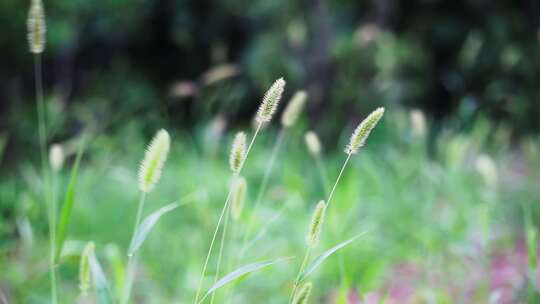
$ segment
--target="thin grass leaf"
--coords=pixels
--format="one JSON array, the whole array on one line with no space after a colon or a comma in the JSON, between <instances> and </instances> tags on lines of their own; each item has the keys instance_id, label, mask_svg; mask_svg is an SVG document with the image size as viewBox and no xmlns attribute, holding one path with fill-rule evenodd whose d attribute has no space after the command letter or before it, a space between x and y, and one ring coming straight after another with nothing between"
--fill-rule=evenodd
<instances>
[{"instance_id":1,"label":"thin grass leaf","mask_svg":"<svg viewBox=\"0 0 540 304\"><path fill-rule=\"evenodd\" d=\"M362 233L358 235L331 248L326 251L319 256L314 261L304 272L300 277L299 281L303 281L304 280L312 273L328 258L333 254L344 247L348 245L357 239L361 236L362 236L366 233Z\"/></svg>"},{"instance_id":2,"label":"thin grass leaf","mask_svg":"<svg viewBox=\"0 0 540 304\"><path fill-rule=\"evenodd\" d=\"M164 214L180 206L175 202L165 206L156 211L147 217L141 224L137 229L137 230L128 251L128 255L133 255L138 249L142 244L147 237L149 233L160 218Z\"/></svg>"},{"instance_id":3,"label":"thin grass leaf","mask_svg":"<svg viewBox=\"0 0 540 304\"><path fill-rule=\"evenodd\" d=\"M90 270L92 275L96 296L96 304L112 304L113 300L111 294L110 288L102 269L94 253L89 256L89 262Z\"/></svg>"},{"instance_id":4,"label":"thin grass leaf","mask_svg":"<svg viewBox=\"0 0 540 304\"><path fill-rule=\"evenodd\" d=\"M71 171L70 178L64 199L61 212L60 218L57 229L57 235L55 253L55 263L59 263L58 262L62 254L62 251L69 226L70 220L75 199L76 191L76 187L78 176L78 172L81 160L84 152L85 146L84 137L81 142L77 153L75 162Z\"/></svg>"},{"instance_id":5,"label":"thin grass leaf","mask_svg":"<svg viewBox=\"0 0 540 304\"><path fill-rule=\"evenodd\" d=\"M260 270L275 264L292 259L294 257L287 257L285 258L280 258L270 261L259 262L245 265L231 272L213 284L204 296L198 303L202 302L210 295L218 289L229 283L230 283L244 276Z\"/></svg>"}]
</instances>

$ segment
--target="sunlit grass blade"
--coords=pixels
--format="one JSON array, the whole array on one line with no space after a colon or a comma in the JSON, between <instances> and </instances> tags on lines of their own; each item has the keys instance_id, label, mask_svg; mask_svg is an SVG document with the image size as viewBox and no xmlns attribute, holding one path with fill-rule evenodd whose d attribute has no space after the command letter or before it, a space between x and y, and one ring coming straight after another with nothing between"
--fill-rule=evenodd
<instances>
[{"instance_id":1,"label":"sunlit grass blade","mask_svg":"<svg viewBox=\"0 0 540 304\"><path fill-rule=\"evenodd\" d=\"M101 266L94 253L92 252L89 256L89 263L90 269L92 276L93 281L96 295L96 304L112 304L113 302L109 285L106 278L104 274Z\"/></svg>"},{"instance_id":2,"label":"sunlit grass blade","mask_svg":"<svg viewBox=\"0 0 540 304\"><path fill-rule=\"evenodd\" d=\"M65 195L63 204L57 229L57 233L55 255L54 261L57 263L62 254L62 251L69 226L74 203L75 199L76 191L76 187L78 176L78 172L80 164L85 148L85 142L84 137L81 141L77 154L75 162L72 168L69 181Z\"/></svg>"},{"instance_id":3,"label":"sunlit grass blade","mask_svg":"<svg viewBox=\"0 0 540 304\"><path fill-rule=\"evenodd\" d=\"M164 214L173 210L180 206L176 202L167 205L154 212L147 217L136 230L135 234L131 243L128 251L128 255L133 255L140 247L147 237L149 233L160 218Z\"/></svg>"},{"instance_id":4,"label":"sunlit grass blade","mask_svg":"<svg viewBox=\"0 0 540 304\"><path fill-rule=\"evenodd\" d=\"M365 232L360 234L333 247L327 250L314 260L312 264L308 267L306 269L302 274L300 277L300 281L304 280L312 273L328 258L336 252L354 241L365 234Z\"/></svg>"},{"instance_id":5,"label":"sunlit grass blade","mask_svg":"<svg viewBox=\"0 0 540 304\"><path fill-rule=\"evenodd\" d=\"M266 261L249 264L242 266L226 275L211 286L207 292L198 303L202 302L210 295L218 289L244 276L281 262L283 262L291 259L294 257L288 257L284 258L280 258L270 261Z\"/></svg>"}]
</instances>

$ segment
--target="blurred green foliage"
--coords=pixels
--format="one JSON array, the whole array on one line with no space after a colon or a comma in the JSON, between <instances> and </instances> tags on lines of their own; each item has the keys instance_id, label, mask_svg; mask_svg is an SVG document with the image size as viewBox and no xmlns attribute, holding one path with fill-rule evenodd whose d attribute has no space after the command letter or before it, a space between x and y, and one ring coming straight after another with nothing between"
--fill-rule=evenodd
<instances>
[{"instance_id":1,"label":"blurred green foliage","mask_svg":"<svg viewBox=\"0 0 540 304\"><path fill-rule=\"evenodd\" d=\"M489 278L497 269L490 268L499 251L512 253L523 241L522 205L531 207L536 222L540 215L538 207L540 142L530 139L512 146L507 128L494 126L486 120L476 124L470 135L460 134L447 127L436 141L438 154L428 157L426 132L430 126L417 126L407 113L396 108L389 111L345 173L325 223L320 251L367 230L367 235L345 249L341 255L329 259L313 278L316 286L314 299L328 298L349 290L369 294L384 294L393 288L412 288L412 299L423 302L435 296L439 303L451 303L457 299L484 302L497 294ZM196 128L192 136L182 132L172 132L174 146L160 182L148 198L147 212L176 200L185 205L163 217L143 247L134 296L142 303L154 302L188 301L194 292L207 246L230 180L227 155L233 132L224 133L213 121ZM95 241L97 250L115 294L120 293L124 256L136 210L137 198L137 165L143 154L146 138L141 137L142 120L119 128L114 136L105 133L97 134L90 143L81 170L68 247L70 254L63 259L60 266L62 299L72 302L77 298L77 250L83 241ZM47 298L46 241L46 222L44 206L41 202L38 172L31 163L24 163L16 173L19 178L3 181L0 186L1 220L0 264L2 288L9 298L21 303L45 303ZM304 120L292 130L270 181L270 188L256 217L257 230L268 224L268 219L277 218L269 227L267 234L247 251L245 263L281 256L301 255L310 214L315 202L325 195L317 169L302 142L302 135L308 128ZM266 299L265 303L284 303L297 268L290 265L277 265L270 270L245 279L236 289L235 303L248 303L254 295ZM245 176L249 182L247 208L240 220L234 223L229 250L240 247L242 231L249 219L249 213L276 137L275 128L264 129L246 165ZM324 142L324 164L329 180L334 179L345 157L344 153L334 153L335 147ZM517 284L510 295L515 300L525 285L514 276L508 276L509 284ZM345 127L336 136L339 148L345 145L352 129ZM69 169L61 171L59 185L66 185ZM471 271L479 275L478 282L469 276ZM400 271L412 271L402 280ZM218 303L226 296L224 292L218 296Z\"/></svg>"},{"instance_id":2,"label":"blurred green foliage","mask_svg":"<svg viewBox=\"0 0 540 304\"><path fill-rule=\"evenodd\" d=\"M167 119L177 126L188 126L219 113L248 121L263 88L280 75L288 80L290 89L307 88L311 97L309 108L311 122L320 124L325 137L337 128L333 121L348 120L357 113L367 113L376 105L403 105L422 108L441 125L445 116L466 129L481 115L509 125L515 135L538 131L540 110L537 72L540 68L539 31L540 9L534 0L520 2L463 0L457 1L401 1L389 0L368 2L348 1L203 1L171 0L165 1L119 0L71 1L45 1L48 27L48 42L45 54L46 94L57 99L62 111L91 111L100 125L122 124L141 113L158 113L156 117L143 117L150 122ZM2 36L0 43L0 97L4 100L0 108L0 128L14 131L13 140L25 141L20 120L33 118L32 91L32 67L25 40L27 1L5 0L0 5L0 25ZM89 123L79 116L73 116L64 130L73 134L73 127ZM223 71L225 63L233 70Z\"/></svg>"},{"instance_id":3,"label":"blurred green foliage","mask_svg":"<svg viewBox=\"0 0 540 304\"><path fill-rule=\"evenodd\" d=\"M95 240L99 257L117 295L121 286L123 259L137 203L136 170L147 140L159 126L171 130L175 143L159 189L149 199L149 205L160 206L177 199L191 202L164 218L144 245L136 293L140 303L183 301L194 292L208 239L228 184L227 152L232 130L248 126L264 89L276 78L283 75L288 82L285 101L298 89L306 89L310 97L305 115L289 138L257 222L259 229L283 207L285 211L247 258L251 261L297 254L303 249L303 239L310 211L323 192L316 169L301 142L304 130L315 129L323 138L328 179L334 178L345 155L339 152L362 114L385 104L389 114L370 140L367 148L353 160L336 194L320 250L367 229L370 234L344 251L341 259L331 258L314 277L317 300L345 294L350 290L383 295L394 286L402 287L401 267L408 269L405 281L413 285L415 299L451 303L457 299L482 303L497 295L490 287L488 262L523 245L523 207L531 207L534 224L540 220L539 197L540 150L538 139L529 135L539 130L540 107L537 72L540 68L538 24L540 12L536 1L431 0L331 1L257 1L45 0L49 37L44 58L46 101L51 143L61 143L72 162L77 136L85 129L92 139L82 165L69 242L76 250L82 241ZM25 22L29 1L1 0L0 13L0 293L17 303L47 303L46 224L44 204L40 201L41 182L37 169L37 123L35 118L32 59L27 50ZM242 282L237 289L237 303L245 303L255 294L271 303L283 303L296 267L279 266ZM246 170L251 200L256 195L275 136L275 128L269 127L258 142ZM60 266L62 298L72 303L77 296L77 256L67 256ZM422 132L411 123L408 107L423 108L429 122ZM511 296L520 300L526 284L519 277ZM61 193L67 178L67 168L59 175L58 189ZM482 279L470 282L470 273L479 273Z\"/></svg>"}]
</instances>

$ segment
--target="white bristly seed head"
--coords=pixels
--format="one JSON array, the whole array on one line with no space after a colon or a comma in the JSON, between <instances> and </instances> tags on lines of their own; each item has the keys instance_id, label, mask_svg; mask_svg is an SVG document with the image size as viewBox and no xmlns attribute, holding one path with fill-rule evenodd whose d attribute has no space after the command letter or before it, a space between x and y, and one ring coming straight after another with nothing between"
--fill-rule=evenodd
<instances>
[{"instance_id":1,"label":"white bristly seed head","mask_svg":"<svg viewBox=\"0 0 540 304\"><path fill-rule=\"evenodd\" d=\"M307 282L296 292L292 303L295 304L308 304L309 299L312 289L313 286L311 282Z\"/></svg>"},{"instance_id":2,"label":"white bristly seed head","mask_svg":"<svg viewBox=\"0 0 540 304\"><path fill-rule=\"evenodd\" d=\"M29 11L27 23L28 39L29 47L31 53L38 54L43 52L45 46L46 40L46 30L45 15L42 2L41 0L32 0L31 5Z\"/></svg>"},{"instance_id":3,"label":"white bristly seed head","mask_svg":"<svg viewBox=\"0 0 540 304\"><path fill-rule=\"evenodd\" d=\"M256 121L260 124L270 121L277 108L283 92L286 83L283 78L278 78L268 90L263 98L263 100L257 112Z\"/></svg>"},{"instance_id":4,"label":"white bristly seed head","mask_svg":"<svg viewBox=\"0 0 540 304\"><path fill-rule=\"evenodd\" d=\"M235 175L239 174L242 165L245 157L246 151L246 136L244 132L238 132L235 136L232 146L229 159L230 168Z\"/></svg>"},{"instance_id":5,"label":"white bristly seed head","mask_svg":"<svg viewBox=\"0 0 540 304\"><path fill-rule=\"evenodd\" d=\"M234 220L238 220L239 219L243 209L246 195L247 191L247 180L243 177L238 177L235 181L233 187L232 199L231 204L231 215Z\"/></svg>"},{"instance_id":6,"label":"white bristly seed head","mask_svg":"<svg viewBox=\"0 0 540 304\"><path fill-rule=\"evenodd\" d=\"M308 246L313 246L317 245L319 241L323 223L324 221L326 206L325 202L322 200L318 202L318 203L313 213L311 221L309 226L309 230L306 238L306 242Z\"/></svg>"},{"instance_id":7,"label":"white bristly seed head","mask_svg":"<svg viewBox=\"0 0 540 304\"><path fill-rule=\"evenodd\" d=\"M358 152L358 149L362 147L373 129L377 124L382 117L384 113L384 108L378 108L370 114L367 118L363 120L355 130L352 135L349 144L345 147L345 153L350 154L354 154Z\"/></svg>"},{"instance_id":8,"label":"white bristly seed head","mask_svg":"<svg viewBox=\"0 0 540 304\"><path fill-rule=\"evenodd\" d=\"M314 131L308 131L305 135L305 142L308 149L310 153L314 156L319 156L321 152L321 144L319 139L317 135Z\"/></svg>"},{"instance_id":9,"label":"white bristly seed head","mask_svg":"<svg viewBox=\"0 0 540 304\"><path fill-rule=\"evenodd\" d=\"M91 279L90 263L89 261L90 257L94 252L95 246L93 242L87 243L82 252L80 257L79 270L79 287L81 294L86 295L90 287Z\"/></svg>"},{"instance_id":10,"label":"white bristly seed head","mask_svg":"<svg viewBox=\"0 0 540 304\"><path fill-rule=\"evenodd\" d=\"M140 191L147 193L151 191L160 178L162 169L164 165L168 155L170 147L170 137L167 131L161 128L156 134L147 148L144 158L140 165L139 174L139 187Z\"/></svg>"},{"instance_id":11,"label":"white bristly seed head","mask_svg":"<svg viewBox=\"0 0 540 304\"><path fill-rule=\"evenodd\" d=\"M54 144L50 146L49 155L49 160L51 167L54 172L56 172L60 171L63 166L65 158L64 150L60 144Z\"/></svg>"},{"instance_id":12,"label":"white bristly seed head","mask_svg":"<svg viewBox=\"0 0 540 304\"><path fill-rule=\"evenodd\" d=\"M284 111L281 118L281 122L284 127L291 127L295 123L303 109L307 99L307 95L305 91L299 91L294 94Z\"/></svg>"}]
</instances>

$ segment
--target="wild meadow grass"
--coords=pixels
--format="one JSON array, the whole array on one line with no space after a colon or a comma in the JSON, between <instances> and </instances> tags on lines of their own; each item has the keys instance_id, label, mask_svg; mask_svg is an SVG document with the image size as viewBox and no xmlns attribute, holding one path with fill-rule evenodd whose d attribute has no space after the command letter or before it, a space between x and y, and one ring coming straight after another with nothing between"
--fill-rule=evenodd
<instances>
[{"instance_id":1,"label":"wild meadow grass","mask_svg":"<svg viewBox=\"0 0 540 304\"><path fill-rule=\"evenodd\" d=\"M392 285L405 289L396 273L404 264L422 274L412 275L416 298L423 299L431 294L449 304L451 291L472 283L463 281L472 266L462 262L474 258L483 262L499 251L513 252L514 244L520 245L522 206L512 207L510 202L516 200L528 205L539 193L533 182L535 170L528 181L517 183L512 169L517 158L505 153L497 154L486 145L479 154L481 138L470 135L445 134L438 143L441 152L434 160L417 152L422 141L398 125L411 123L402 114L389 112L370 138L366 148L354 157L343 174L327 214L318 249L323 251L359 233L368 232L340 251L345 265L345 283L340 275L339 254L328 258L308 280L313 284L310 301L315 303L334 295L342 284L369 297L387 294ZM231 172L228 164L230 135L221 139L222 152L203 161L195 143L172 134L171 151L159 182L152 192L152 209L158 209L172 201L186 204L162 217L154 227L141 248L132 299L143 304L151 301L180 303L193 301L206 251L221 208L217 202L222 202L229 189ZM89 145L79 171L76 201L71 218L72 225L58 269L61 300L72 302L80 299L79 256L88 241L94 241L96 256L101 264L114 299L122 294L123 278L126 273L126 254L137 209L137 167L149 137L138 135L138 128L126 128L115 135L101 134ZM273 173L265 201L260 206L254 225L255 234L266 231L246 252L242 265L279 257L296 257L236 283L231 303L247 303L253 294L269 299L267 303L282 303L287 301L305 249L305 239L315 202L325 197L318 171L305 145L288 145ZM17 258L9 258L9 264L3 263L2 282L9 282L10 298L24 303L48 302L47 269L41 267L46 246L43 231L40 202L22 178L2 185L0 193L4 201L15 200L25 207L16 217L28 220L34 237L18 250ZM275 142L277 131L270 129L263 132L247 163L250 169L241 174L249 184L244 207L234 225L242 229L249 223L251 210L272 151L267 148ZM330 178L336 178L345 156L339 153L324 153L323 162ZM476 245L482 242L485 203L489 203L490 255ZM489 155L497 171L477 170L475 155ZM215 250L204 285L212 285L217 255ZM292 131L289 143L295 141L302 143L306 126ZM536 169L536 148L527 148L527 164ZM229 240L229 247L241 248L243 235L241 231ZM504 180L503 170L513 177L501 188L491 184L493 180ZM478 285L476 299L486 299L491 293ZM351 128L344 128L337 145L344 146ZM60 171L58 183L66 185L69 171ZM216 294L217 304L228 299L228 291ZM94 298L93 281L85 299ZM21 242L29 239L21 226ZM241 265L223 270L223 275ZM133 146L128 150L123 138ZM465 292L454 297L464 299ZM476 269L481 276L489 276ZM445 271L444 282L440 276ZM224 262L228 253L224 250ZM335 150L327 145L326 150Z\"/></svg>"},{"instance_id":2,"label":"wild meadow grass","mask_svg":"<svg viewBox=\"0 0 540 304\"><path fill-rule=\"evenodd\" d=\"M159 128L156 134L146 134L138 121L109 132L74 134L75 149L68 153L67 143L52 143L47 133L46 105L41 76L41 55L45 48L45 16L41 0L32 0L28 22L28 38L35 68L37 133L40 161L21 164L17 178L0 183L0 202L13 202L1 209L13 212L14 235L3 248L0 264L0 301L14 303L252 303L256 299L262 303L344 303L363 300L367 303L534 303L538 298L537 226L540 171L540 147L538 139L527 139L514 146L505 128L480 120L469 131L457 131L448 125L433 137L432 126L421 110L375 109L355 127L345 123L321 140L304 113L310 97L306 92L286 89L284 78L277 79L266 91L255 114L254 127L234 128L213 135L213 146L207 145L203 130L211 129L215 121L199 121L192 134ZM510 268L517 274L508 278L503 273Z\"/></svg>"},{"instance_id":3,"label":"wild meadow grass","mask_svg":"<svg viewBox=\"0 0 540 304\"><path fill-rule=\"evenodd\" d=\"M58 303L56 271L55 262L56 226L56 212L57 206L52 183L51 171L49 167L47 153L47 126L46 111L43 88L41 54L43 53L46 41L46 29L44 8L41 0L32 0L29 11L27 20L29 49L34 58L34 75L36 102L36 107L38 126L39 145L41 161L41 176L43 201L47 206L49 233L49 263L51 303Z\"/></svg>"}]
</instances>

